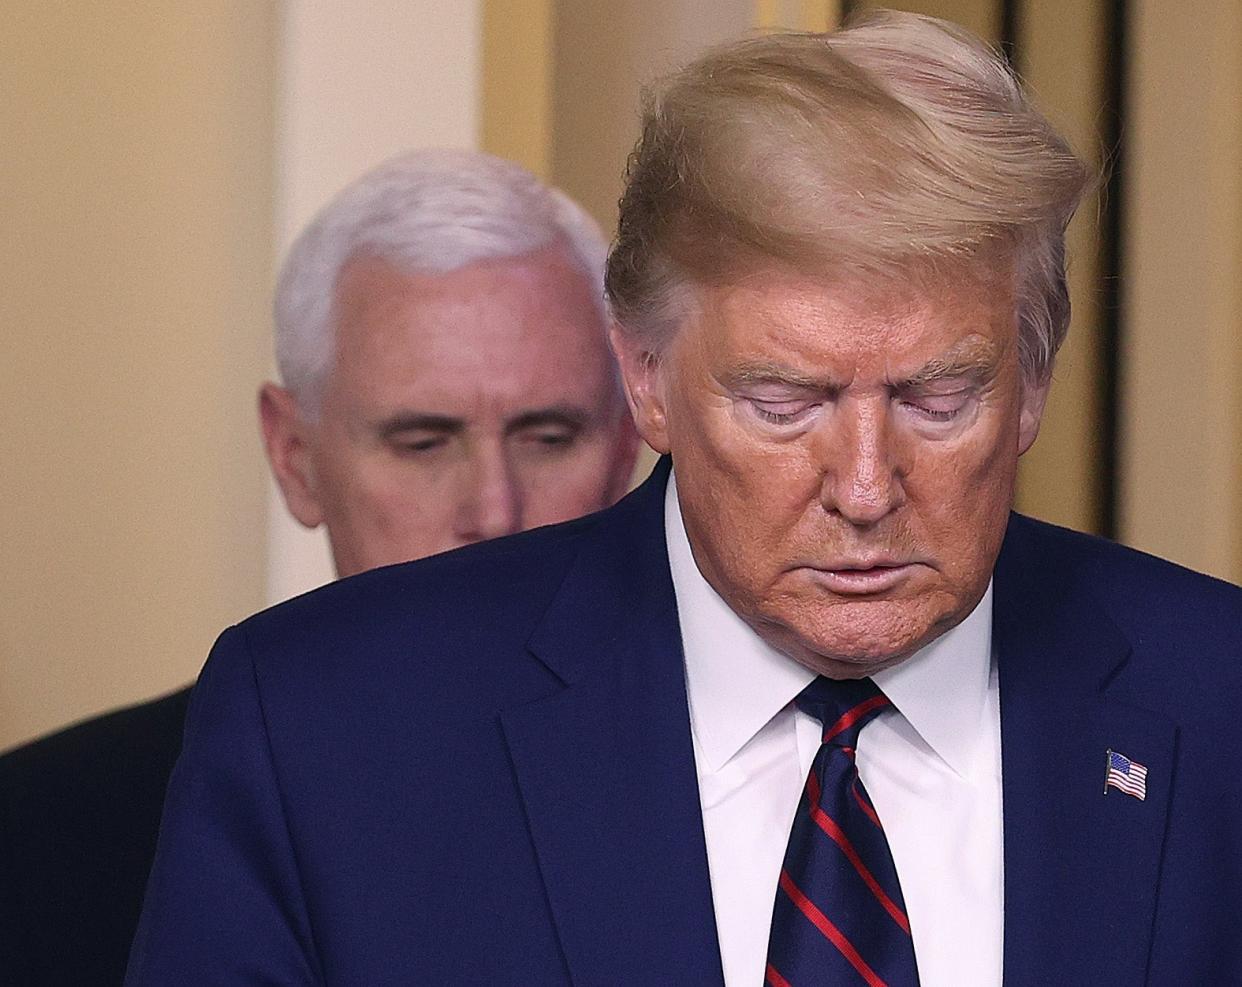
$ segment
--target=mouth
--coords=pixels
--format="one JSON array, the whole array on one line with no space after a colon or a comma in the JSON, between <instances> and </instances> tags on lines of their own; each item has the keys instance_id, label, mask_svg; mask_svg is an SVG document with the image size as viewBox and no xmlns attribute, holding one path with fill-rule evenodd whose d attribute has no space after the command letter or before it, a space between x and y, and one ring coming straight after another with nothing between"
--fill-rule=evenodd
<instances>
[{"instance_id":1,"label":"mouth","mask_svg":"<svg viewBox=\"0 0 1242 987\"><path fill-rule=\"evenodd\" d=\"M833 593L845 596L864 596L880 594L898 587L912 576L918 567L918 563L890 560L851 560L828 566L809 568L815 581Z\"/></svg>"}]
</instances>

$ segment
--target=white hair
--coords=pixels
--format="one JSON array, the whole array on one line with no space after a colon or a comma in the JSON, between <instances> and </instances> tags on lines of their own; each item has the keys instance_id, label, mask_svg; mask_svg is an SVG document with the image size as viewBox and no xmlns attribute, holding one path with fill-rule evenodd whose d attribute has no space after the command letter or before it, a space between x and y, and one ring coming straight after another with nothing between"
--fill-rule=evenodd
<instances>
[{"instance_id":1,"label":"white hair","mask_svg":"<svg viewBox=\"0 0 1242 987\"><path fill-rule=\"evenodd\" d=\"M335 293L344 267L357 256L375 256L410 274L444 274L480 261L517 257L559 242L571 263L581 271L599 305L601 335L607 324L602 278L608 247L598 226L581 207L516 164L483 153L459 150L435 150L409 153L387 161L347 186L315 216L289 249L278 276L274 304L276 360L282 383L292 392L304 414L317 416L324 382L334 356Z\"/></svg>"}]
</instances>

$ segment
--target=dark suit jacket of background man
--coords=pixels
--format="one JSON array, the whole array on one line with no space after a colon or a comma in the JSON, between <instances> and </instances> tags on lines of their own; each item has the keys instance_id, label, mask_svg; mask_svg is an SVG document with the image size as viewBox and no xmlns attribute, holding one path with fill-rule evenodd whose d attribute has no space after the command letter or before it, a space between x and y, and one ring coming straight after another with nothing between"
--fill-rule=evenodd
<instances>
[{"instance_id":1,"label":"dark suit jacket of background man","mask_svg":"<svg viewBox=\"0 0 1242 987\"><path fill-rule=\"evenodd\" d=\"M189 689L153 701L98 717L32 743L0 757L0 983L6 987L115 986L122 981L154 851L165 788L180 749Z\"/></svg>"},{"instance_id":2,"label":"dark suit jacket of background man","mask_svg":"<svg viewBox=\"0 0 1242 987\"><path fill-rule=\"evenodd\" d=\"M663 535L664 462L641 489L601 514L342 581L253 618L223 634L196 688L129 972L130 984L273 983L712 984L721 977L684 684L678 621ZM999 662L1003 757L1005 985L1242 983L1242 809L1234 743L1242 694L1242 590L1120 547L1014 515L995 574L994 644ZM1109 747L1148 766L1146 800L1103 789Z\"/></svg>"}]
</instances>

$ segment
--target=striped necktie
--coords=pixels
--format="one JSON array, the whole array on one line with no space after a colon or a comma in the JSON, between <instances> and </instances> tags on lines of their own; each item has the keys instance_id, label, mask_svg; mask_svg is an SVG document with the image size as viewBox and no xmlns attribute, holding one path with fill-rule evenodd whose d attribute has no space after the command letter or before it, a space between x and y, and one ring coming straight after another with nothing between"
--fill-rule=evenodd
<instances>
[{"instance_id":1,"label":"striped necktie","mask_svg":"<svg viewBox=\"0 0 1242 987\"><path fill-rule=\"evenodd\" d=\"M820 676L794 700L799 708L824 724L823 738L798 805L779 880L769 943L766 982L771 987L866 984L875 987L917 987L918 977L909 925L893 860L879 819L863 787L855 765L855 749L861 728L891 703L870 679L834 681Z\"/></svg>"}]
</instances>

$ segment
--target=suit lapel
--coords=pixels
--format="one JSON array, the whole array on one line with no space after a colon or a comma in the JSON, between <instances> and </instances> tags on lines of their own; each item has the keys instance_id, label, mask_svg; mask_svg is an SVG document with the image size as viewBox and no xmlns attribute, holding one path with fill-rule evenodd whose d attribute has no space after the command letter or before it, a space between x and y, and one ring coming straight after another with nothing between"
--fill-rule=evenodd
<instances>
[{"instance_id":1,"label":"suit lapel","mask_svg":"<svg viewBox=\"0 0 1242 987\"><path fill-rule=\"evenodd\" d=\"M532 704L506 711L501 719L560 941L573 983L718 983L722 982L686 698L680 635L663 534L663 494L669 468L663 463L641 489L601 521L530 642L530 649L567 685L562 691Z\"/></svg>"},{"instance_id":2,"label":"suit lapel","mask_svg":"<svg viewBox=\"0 0 1242 987\"><path fill-rule=\"evenodd\" d=\"M1136 985L1145 982L1166 821L1174 777L1176 727L1163 717L1125 702L1125 676L1130 644L1060 561L1033 550L1037 534L1020 518L1012 522L996 571L994 629L1000 679L1004 821L1005 984L1083 983ZM1148 767L1146 799L1142 801L1104 786L1107 750L1113 749Z\"/></svg>"}]
</instances>

